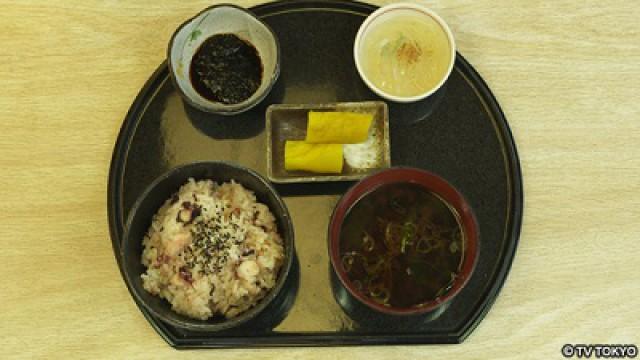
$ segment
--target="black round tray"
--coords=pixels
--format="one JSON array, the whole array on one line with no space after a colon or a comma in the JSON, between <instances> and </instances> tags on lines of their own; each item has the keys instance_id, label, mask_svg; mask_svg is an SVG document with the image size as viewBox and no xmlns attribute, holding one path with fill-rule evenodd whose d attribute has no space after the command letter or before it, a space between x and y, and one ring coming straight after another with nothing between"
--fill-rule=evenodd
<instances>
[{"instance_id":1,"label":"black round tray","mask_svg":"<svg viewBox=\"0 0 640 360\"><path fill-rule=\"evenodd\" d=\"M268 328L207 334L184 332L160 321L141 309L151 324L168 343L176 348L419 343L455 343L463 341L484 317L501 289L513 259L519 236L523 209L522 179L515 144L502 111L485 83L464 58L458 54L454 70L445 86L427 101L406 105L389 103L392 164L424 168L443 176L464 194L475 211L480 226L481 244L478 265L468 285L440 315L419 324L390 324L355 321L348 317L336 302L332 293L326 244L326 229L333 206L350 183L277 186L292 214L296 233L296 246L299 264L296 268L297 295L282 304L268 321ZM162 64L139 93L124 121L114 151L110 169L108 191L108 216L114 253L121 267L120 247L124 221L135 199L152 180L175 166L197 160L225 160L242 164L264 174L266 170L265 108L272 103L319 103L345 101L379 100L358 77L352 55L352 46L358 27L375 6L355 2L303 0L271 3L251 8L255 13L271 26L279 38L282 54L282 73L272 92L263 103L250 112L233 117L218 117L202 113L184 104L170 81L166 63Z\"/></svg>"}]
</instances>

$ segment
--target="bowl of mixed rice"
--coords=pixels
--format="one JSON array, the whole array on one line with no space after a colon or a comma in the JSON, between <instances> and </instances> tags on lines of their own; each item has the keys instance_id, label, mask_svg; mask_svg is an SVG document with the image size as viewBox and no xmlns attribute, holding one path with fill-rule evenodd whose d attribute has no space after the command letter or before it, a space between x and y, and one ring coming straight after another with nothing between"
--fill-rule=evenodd
<instances>
[{"instance_id":1,"label":"bowl of mixed rice","mask_svg":"<svg viewBox=\"0 0 640 360\"><path fill-rule=\"evenodd\" d=\"M252 170L224 162L196 162L176 168L157 179L144 191L130 211L124 235L122 250L123 268L125 280L135 300L156 317L174 326L195 331L218 331L240 326L255 318L282 292L294 258L293 226L286 206L270 183Z\"/></svg>"}]
</instances>

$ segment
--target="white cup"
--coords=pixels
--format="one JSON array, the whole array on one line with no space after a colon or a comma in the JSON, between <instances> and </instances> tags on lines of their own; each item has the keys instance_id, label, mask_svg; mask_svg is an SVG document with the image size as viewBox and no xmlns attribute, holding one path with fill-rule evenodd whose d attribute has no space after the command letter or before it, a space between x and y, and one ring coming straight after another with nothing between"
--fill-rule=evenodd
<instances>
[{"instance_id":1,"label":"white cup","mask_svg":"<svg viewBox=\"0 0 640 360\"><path fill-rule=\"evenodd\" d=\"M449 76L454 66L456 55L455 41L452 32L444 20L431 10L421 5L410 3L395 3L380 8L369 15L360 27L355 39L354 48L354 56L357 69L362 79L371 90L380 96L391 101L403 103L415 102L424 99L437 91L445 82ZM399 96L391 94L381 89L370 80L363 68L361 60L365 55L363 49L366 39L376 27L381 26L389 20L399 16L405 16L408 14L415 16L417 14L429 22L435 21L442 29L448 38L451 53L447 70L440 81L433 87L424 91L423 93L413 96Z\"/></svg>"}]
</instances>

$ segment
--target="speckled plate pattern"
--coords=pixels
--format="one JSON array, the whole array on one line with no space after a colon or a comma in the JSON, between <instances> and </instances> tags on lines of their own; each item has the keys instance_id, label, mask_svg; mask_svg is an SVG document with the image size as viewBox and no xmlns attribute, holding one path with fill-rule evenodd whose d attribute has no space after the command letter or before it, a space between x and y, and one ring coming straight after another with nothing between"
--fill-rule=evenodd
<instances>
[{"instance_id":1,"label":"speckled plate pattern","mask_svg":"<svg viewBox=\"0 0 640 360\"><path fill-rule=\"evenodd\" d=\"M480 251L478 265L466 288L443 310L425 321L387 323L373 316L367 321L354 320L345 313L334 298L327 247L327 227L331 213L340 196L353 183L278 184L277 188L289 209L294 223L297 260L290 286L298 290L281 299L256 328L213 333L189 333L170 326L141 310L151 325L172 346L178 348L197 348L279 346L461 343L482 320L496 298L506 278L517 247L523 211L522 177L515 145L504 114L484 81L464 58L458 53L454 70L443 88L426 100L411 104L388 103L391 152L391 164L423 168L442 176L462 192L476 213L480 231ZM125 118L113 152L108 185L108 218L114 253L119 264L124 221L134 201L155 178L178 165L198 160L224 160L247 166L266 176L266 157L265 110L271 104L325 103L381 100L359 79L352 55L353 42L359 26L376 7L358 2L301 0L264 4L250 9L273 29L279 39L281 48L281 74L268 97L253 110L234 116L217 116L201 112L185 104L170 81L166 63L162 63L139 93Z\"/></svg>"},{"instance_id":2,"label":"speckled plate pattern","mask_svg":"<svg viewBox=\"0 0 640 360\"><path fill-rule=\"evenodd\" d=\"M267 150L266 157L268 178L275 183L295 183L341 181L356 181L383 169L390 167L390 152L388 118L388 108L385 102L378 101L376 102L349 102L333 104L306 104L302 105L290 104L274 104L267 109L266 116L266 126ZM371 114L373 118L370 132L375 135L375 152L377 161L375 166L365 169L353 169L346 160L340 174L319 174L303 171L286 171L285 166L285 153L284 148L287 140L304 140L307 132L308 112L313 111L338 111Z\"/></svg>"}]
</instances>

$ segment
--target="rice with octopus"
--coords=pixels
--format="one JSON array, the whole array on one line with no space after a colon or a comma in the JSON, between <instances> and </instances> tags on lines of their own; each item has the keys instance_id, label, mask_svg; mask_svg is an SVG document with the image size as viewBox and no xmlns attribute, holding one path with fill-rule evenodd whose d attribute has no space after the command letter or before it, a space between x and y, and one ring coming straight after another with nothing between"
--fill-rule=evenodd
<instances>
[{"instance_id":1,"label":"rice with octopus","mask_svg":"<svg viewBox=\"0 0 640 360\"><path fill-rule=\"evenodd\" d=\"M284 261L283 241L278 233L275 218L267 206L257 201L253 193L234 181L218 184L210 180L197 181L189 179L172 198L168 199L154 216L151 226L143 240L142 262L148 269L142 276L144 290L170 301L173 311L194 318L204 320L217 315L232 318L244 312L256 304L275 286L279 271Z\"/></svg>"}]
</instances>

